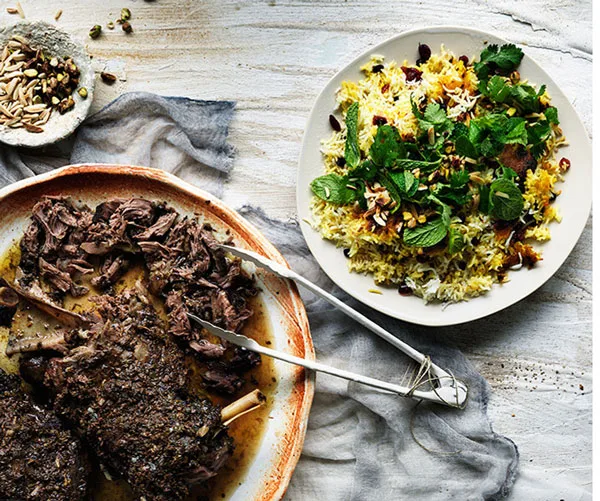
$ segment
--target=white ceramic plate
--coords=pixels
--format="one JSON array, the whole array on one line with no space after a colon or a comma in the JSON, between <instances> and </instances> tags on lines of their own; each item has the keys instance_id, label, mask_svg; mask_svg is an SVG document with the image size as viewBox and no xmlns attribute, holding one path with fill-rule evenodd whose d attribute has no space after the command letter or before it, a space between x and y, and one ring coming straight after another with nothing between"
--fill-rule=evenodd
<instances>
[{"instance_id":1,"label":"white ceramic plate","mask_svg":"<svg viewBox=\"0 0 600 501\"><path fill-rule=\"evenodd\" d=\"M570 145L560 149L558 156L570 159L571 167L564 184L559 186L563 191L556 203L563 217L562 223L551 224L552 241L534 246L543 252L543 259L531 270L524 269L509 274L510 283L495 287L485 295L463 302L449 305L424 303L422 299L414 296L404 297L399 295L396 288L377 287L384 293L380 295L367 292L375 286L372 277L348 272L342 250L323 238L302 219L311 219L310 201L311 197L310 181L325 173L319 143L332 133L327 117L337 108L335 99L336 91L344 80L356 81L362 78L360 67L367 62L372 54L381 54L388 60L394 60L400 63L404 60L415 61L418 57L417 48L419 43L427 43L435 54L442 44L457 56L467 55L471 61L479 55L485 42L503 44L509 42L494 35L469 28L455 27L432 27L410 31L392 38L365 52L334 76L319 95L309 117L305 132L299 164L297 191L298 212L304 237L311 251L326 274L345 291L368 306L393 317L417 324L435 326L451 325L474 320L492 314L517 302L533 292L548 280L564 262L577 242L586 223L591 205L591 186L592 154L587 132L569 101L544 70L527 55L527 47L522 47L525 55L519 68L522 77L537 85L546 84L554 106L558 108L561 126Z\"/></svg>"}]
</instances>

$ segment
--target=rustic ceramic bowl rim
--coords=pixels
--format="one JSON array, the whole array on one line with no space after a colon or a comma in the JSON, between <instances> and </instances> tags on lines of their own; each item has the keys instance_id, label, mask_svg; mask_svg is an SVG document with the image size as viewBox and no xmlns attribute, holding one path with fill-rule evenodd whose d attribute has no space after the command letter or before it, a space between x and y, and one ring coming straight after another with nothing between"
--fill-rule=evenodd
<instances>
[{"instance_id":1,"label":"rustic ceramic bowl rim","mask_svg":"<svg viewBox=\"0 0 600 501\"><path fill-rule=\"evenodd\" d=\"M88 93L85 99L80 96L76 90L72 95L75 102L74 108L62 115L55 109L48 121L43 127L44 131L40 133L27 132L22 128L13 129L0 125L0 142L14 146L32 148L45 146L63 139L73 133L89 113L94 94L95 76L90 57L83 43L75 39L70 33L44 21L22 21L9 25L0 27L0 45L2 46L14 33L31 39L33 48L40 46L51 54L59 56L70 55L80 70L80 84L78 88L85 87ZM50 42L55 45L49 47Z\"/></svg>"},{"instance_id":2,"label":"rustic ceramic bowl rim","mask_svg":"<svg viewBox=\"0 0 600 501\"><path fill-rule=\"evenodd\" d=\"M165 184L169 187L182 192L203 203L210 201L211 208L216 208L228 223L232 223L232 228L242 228L250 233L252 241L257 244L256 251L275 261L289 267L285 259L260 231L216 197L162 170L138 166L92 163L70 165L36 176L24 179L0 189L0 202L24 189L69 176L94 174L141 177ZM307 424L314 393L314 372L303 371L303 377L298 379L288 400L293 411L290 415L285 437L281 439L285 446L279 451L278 461L273 461L268 482L253 501L273 501L281 499L285 493L296 465L300 457L306 432ZM315 355L304 305L294 284L290 283L295 316L292 320L301 336L305 358L314 359Z\"/></svg>"}]
</instances>

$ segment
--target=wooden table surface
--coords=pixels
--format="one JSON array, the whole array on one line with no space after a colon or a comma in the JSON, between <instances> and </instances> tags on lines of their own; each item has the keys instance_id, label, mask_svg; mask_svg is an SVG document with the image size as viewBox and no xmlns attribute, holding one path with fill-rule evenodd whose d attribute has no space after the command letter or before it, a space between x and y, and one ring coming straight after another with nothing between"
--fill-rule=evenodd
<instances>
[{"instance_id":1,"label":"wooden table surface","mask_svg":"<svg viewBox=\"0 0 600 501\"><path fill-rule=\"evenodd\" d=\"M140 90L205 99L232 99L238 102L230 137L237 150L235 165L223 199L235 208L247 203L262 206L271 217L286 218L295 216L295 178L303 131L310 109L319 91L336 71L369 47L407 29L440 24L469 26L493 32L523 46L526 53L536 59L567 94L586 126L591 131L592 104L591 97L592 46L591 0L453 0L392 1L388 0L274 0L270 1L118 0L20 0L27 19L53 21L59 8L64 12L56 24L86 41L97 71L107 69L119 76L119 83L110 87L99 81L93 107L95 111L124 91ZM591 367L592 232L591 217L583 236L567 262L549 282L529 298L511 308L509 314L442 331L423 329L425 335L436 336L466 352L494 389L489 409L495 430L510 437L518 445L521 456L520 474L510 499L590 499L592 486L591 453L592 394ZM134 33L126 36L117 25L114 31L106 30L106 23L117 18L122 6L131 8ZM4 25L19 20L5 11L16 2L1 0L0 18ZM86 35L93 24L104 25L104 34L95 41Z\"/></svg>"}]
</instances>

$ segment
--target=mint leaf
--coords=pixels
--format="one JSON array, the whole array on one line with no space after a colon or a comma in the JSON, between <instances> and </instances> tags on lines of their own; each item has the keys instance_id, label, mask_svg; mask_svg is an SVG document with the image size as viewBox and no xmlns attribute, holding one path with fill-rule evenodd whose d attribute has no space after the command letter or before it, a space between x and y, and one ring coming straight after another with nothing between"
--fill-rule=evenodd
<instances>
[{"instance_id":1,"label":"mint leaf","mask_svg":"<svg viewBox=\"0 0 600 501\"><path fill-rule=\"evenodd\" d=\"M379 183L386 188L392 200L396 202L396 204L390 212L393 214L397 212L400 209L402 200L402 195L400 191L393 180L391 179L390 175L385 172L380 172L378 178Z\"/></svg>"},{"instance_id":2,"label":"mint leaf","mask_svg":"<svg viewBox=\"0 0 600 501\"><path fill-rule=\"evenodd\" d=\"M400 192L408 197L412 197L418 190L419 182L415 177L410 171L403 171L399 172L390 172L389 175L390 179L394 182Z\"/></svg>"},{"instance_id":3,"label":"mint leaf","mask_svg":"<svg viewBox=\"0 0 600 501\"><path fill-rule=\"evenodd\" d=\"M518 175L512 168L503 166L502 169L502 178L510 181L513 179L518 177Z\"/></svg>"},{"instance_id":4,"label":"mint leaf","mask_svg":"<svg viewBox=\"0 0 600 501\"><path fill-rule=\"evenodd\" d=\"M459 188L453 188L450 184L437 183L433 193L438 199L451 204L461 206L465 204L472 198L468 191L468 187L466 186Z\"/></svg>"},{"instance_id":5,"label":"mint leaf","mask_svg":"<svg viewBox=\"0 0 600 501\"><path fill-rule=\"evenodd\" d=\"M328 202L339 205L346 205L356 201L360 190L355 190L348 188L349 182L347 176L341 176L334 174L328 174L317 178L311 182L311 189L316 196Z\"/></svg>"},{"instance_id":6,"label":"mint leaf","mask_svg":"<svg viewBox=\"0 0 600 501\"><path fill-rule=\"evenodd\" d=\"M431 172L439 167L441 163L441 156L438 160L434 161L427 161L407 159L401 159L396 162L396 167L405 170L413 170L419 168L422 173L426 173Z\"/></svg>"},{"instance_id":7,"label":"mint leaf","mask_svg":"<svg viewBox=\"0 0 600 501\"><path fill-rule=\"evenodd\" d=\"M442 222L443 222L446 228L450 228L451 218L451 210L450 206L445 203L438 198L433 194L429 194L428 199L432 202L439 206L441 210L440 214Z\"/></svg>"},{"instance_id":8,"label":"mint leaf","mask_svg":"<svg viewBox=\"0 0 600 501\"><path fill-rule=\"evenodd\" d=\"M462 136L468 136L469 131L469 127L465 124L462 122L455 122L454 124L454 128L452 134L452 139L455 140Z\"/></svg>"},{"instance_id":9,"label":"mint leaf","mask_svg":"<svg viewBox=\"0 0 600 501\"><path fill-rule=\"evenodd\" d=\"M490 209L490 189L488 185L479 185L479 193L480 199L478 208L480 212L485 213L483 214L488 214Z\"/></svg>"},{"instance_id":10,"label":"mint leaf","mask_svg":"<svg viewBox=\"0 0 600 501\"><path fill-rule=\"evenodd\" d=\"M461 135L456 139L455 144L455 153L460 156L468 157L474 159L478 159L479 155L476 148L467 136Z\"/></svg>"},{"instance_id":11,"label":"mint leaf","mask_svg":"<svg viewBox=\"0 0 600 501\"><path fill-rule=\"evenodd\" d=\"M406 156L406 152L397 129L389 125L384 125L378 127L374 141L369 151L370 159L377 165L383 167L392 167L398 159Z\"/></svg>"},{"instance_id":12,"label":"mint leaf","mask_svg":"<svg viewBox=\"0 0 600 501\"><path fill-rule=\"evenodd\" d=\"M558 113L557 108L553 107L548 107L544 112L544 114L549 123L556 125L559 125Z\"/></svg>"},{"instance_id":13,"label":"mint leaf","mask_svg":"<svg viewBox=\"0 0 600 501\"><path fill-rule=\"evenodd\" d=\"M540 91L536 91L532 86L524 84L519 84L511 87L510 99L508 100L509 104L518 107L525 114L536 112L540 112L540 106L539 97L545 88L543 85L540 89Z\"/></svg>"},{"instance_id":14,"label":"mint leaf","mask_svg":"<svg viewBox=\"0 0 600 501\"><path fill-rule=\"evenodd\" d=\"M346 115L346 131L345 156L346 164L350 167L356 167L360 162L361 156L358 141L358 125L359 103L355 101L348 109Z\"/></svg>"},{"instance_id":15,"label":"mint leaf","mask_svg":"<svg viewBox=\"0 0 600 501\"><path fill-rule=\"evenodd\" d=\"M451 227L448 231L448 252L451 254L455 254L460 251L464 247L465 243L464 236L456 229Z\"/></svg>"},{"instance_id":16,"label":"mint leaf","mask_svg":"<svg viewBox=\"0 0 600 501\"><path fill-rule=\"evenodd\" d=\"M523 210L524 204L524 200L521 192L517 186L511 181L502 178L494 181L490 186L489 200L490 208L490 214L495 218L509 221L518 218Z\"/></svg>"},{"instance_id":17,"label":"mint leaf","mask_svg":"<svg viewBox=\"0 0 600 501\"><path fill-rule=\"evenodd\" d=\"M539 121L527 128L528 142L531 146L531 153L537 158L543 155L543 154L546 149L546 142L550 136L551 132L550 122L546 121Z\"/></svg>"},{"instance_id":18,"label":"mint leaf","mask_svg":"<svg viewBox=\"0 0 600 501\"><path fill-rule=\"evenodd\" d=\"M505 144L516 144L527 145L527 137L526 122L523 118L514 117L509 119L503 131L499 132L496 137L499 141Z\"/></svg>"},{"instance_id":19,"label":"mint leaf","mask_svg":"<svg viewBox=\"0 0 600 501\"><path fill-rule=\"evenodd\" d=\"M404 243L410 246L419 247L430 247L435 245L444 239L448 231L441 217L437 217L428 221L423 225L411 229L407 227L404 231L403 236Z\"/></svg>"},{"instance_id":20,"label":"mint leaf","mask_svg":"<svg viewBox=\"0 0 600 501\"><path fill-rule=\"evenodd\" d=\"M450 176L450 186L456 189L464 187L470 180L470 176L468 171L463 169L463 170L453 172Z\"/></svg>"},{"instance_id":21,"label":"mint leaf","mask_svg":"<svg viewBox=\"0 0 600 501\"><path fill-rule=\"evenodd\" d=\"M512 117L510 118L503 114L490 114L471 120L469 127L469 140L483 157L493 157L499 154L505 144L519 144L526 145L528 141L528 137L525 119L518 117ZM461 149L469 146L461 139Z\"/></svg>"},{"instance_id":22,"label":"mint leaf","mask_svg":"<svg viewBox=\"0 0 600 501\"><path fill-rule=\"evenodd\" d=\"M370 160L366 160L361 162L357 167L349 171L348 176L350 179L357 178L363 179L368 181L372 180L376 177L378 170L376 165Z\"/></svg>"}]
</instances>

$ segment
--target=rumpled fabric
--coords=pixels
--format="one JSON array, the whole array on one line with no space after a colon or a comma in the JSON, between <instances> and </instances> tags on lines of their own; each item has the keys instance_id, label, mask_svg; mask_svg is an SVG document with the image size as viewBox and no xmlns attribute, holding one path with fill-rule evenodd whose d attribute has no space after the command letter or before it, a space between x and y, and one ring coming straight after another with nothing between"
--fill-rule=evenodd
<instances>
[{"instance_id":1,"label":"rumpled fabric","mask_svg":"<svg viewBox=\"0 0 600 501\"><path fill-rule=\"evenodd\" d=\"M321 374L317 375L314 401L309 420L304 450L284 499L297 501L313 499L350 500L497 500L507 495L515 479L518 465L518 450L511 440L494 432L487 414L490 387L460 351L444 346L443 336L424 335L422 329L378 314L352 299L333 284L320 269L303 240L297 221L282 221L269 218L261 208L244 206L236 209L261 230L286 258L293 269L338 297L431 358L469 386L468 405L463 411L380 393L367 387ZM123 95L86 120L69 140L38 150L18 149L0 146L0 181L3 185L68 164L97 162L142 165L164 169L219 197L223 195L232 168L235 149L227 142L228 127L233 115L235 103L226 101L203 101L137 92ZM317 355L321 362L388 381L400 383L410 359L311 293L302 291Z\"/></svg>"}]
</instances>

